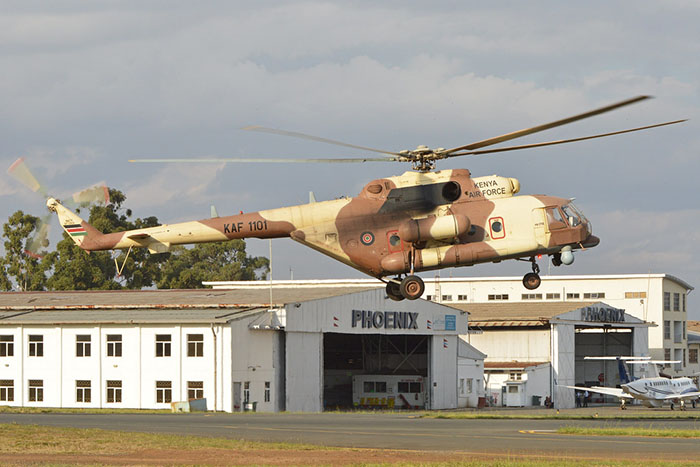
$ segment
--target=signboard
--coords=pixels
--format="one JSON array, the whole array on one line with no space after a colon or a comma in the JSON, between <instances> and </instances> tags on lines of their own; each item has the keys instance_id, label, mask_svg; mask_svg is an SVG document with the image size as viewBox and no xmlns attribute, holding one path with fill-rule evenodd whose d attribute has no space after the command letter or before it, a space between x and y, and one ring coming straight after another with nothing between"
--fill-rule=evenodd
<instances>
[{"instance_id":1,"label":"signboard","mask_svg":"<svg viewBox=\"0 0 700 467\"><path fill-rule=\"evenodd\" d=\"M625 309L619 309L608 306L596 305L581 308L581 320L592 322L601 322L618 323L625 322Z\"/></svg>"}]
</instances>

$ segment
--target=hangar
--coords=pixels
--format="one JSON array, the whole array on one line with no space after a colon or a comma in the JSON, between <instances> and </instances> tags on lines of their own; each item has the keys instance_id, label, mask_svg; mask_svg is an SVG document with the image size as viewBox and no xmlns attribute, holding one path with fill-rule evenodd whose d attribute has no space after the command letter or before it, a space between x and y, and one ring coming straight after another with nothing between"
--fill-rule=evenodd
<instances>
[{"instance_id":1,"label":"hangar","mask_svg":"<svg viewBox=\"0 0 700 467\"><path fill-rule=\"evenodd\" d=\"M452 408L470 403L466 388L476 390L483 385L483 355L459 339L468 328L467 312L424 300L396 302L387 298L384 291L374 288L349 291L343 287L275 288L252 290L210 290L44 292L0 293L0 405L65 407L168 408L172 402L206 397L209 410L309 411L358 406Z\"/></svg>"},{"instance_id":2,"label":"hangar","mask_svg":"<svg viewBox=\"0 0 700 467\"><path fill-rule=\"evenodd\" d=\"M571 408L575 406L574 391L560 386L569 385L602 385L615 387L620 384L616 361L585 361L584 356L631 355L649 355L648 340L648 328L653 325L602 302L522 302L518 303L487 303L453 304L455 308L470 311L469 331L466 337L470 344L489 355L484 362L486 394L493 406L518 406L541 405L549 395L557 408Z\"/></svg>"}]
</instances>

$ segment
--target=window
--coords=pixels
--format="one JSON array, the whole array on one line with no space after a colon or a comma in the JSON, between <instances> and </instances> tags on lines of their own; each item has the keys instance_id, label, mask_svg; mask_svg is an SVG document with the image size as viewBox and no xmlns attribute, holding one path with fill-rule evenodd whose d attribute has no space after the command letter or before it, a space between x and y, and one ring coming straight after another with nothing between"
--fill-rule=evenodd
<instances>
[{"instance_id":1,"label":"window","mask_svg":"<svg viewBox=\"0 0 700 467\"><path fill-rule=\"evenodd\" d=\"M686 311L686 293L682 294L682 311Z\"/></svg>"},{"instance_id":2,"label":"window","mask_svg":"<svg viewBox=\"0 0 700 467\"><path fill-rule=\"evenodd\" d=\"M43 335L28 335L29 345L29 351L28 353L30 357L43 357Z\"/></svg>"},{"instance_id":3,"label":"window","mask_svg":"<svg viewBox=\"0 0 700 467\"><path fill-rule=\"evenodd\" d=\"M122 357L122 334L108 334L106 338L107 338L107 357Z\"/></svg>"},{"instance_id":4,"label":"window","mask_svg":"<svg viewBox=\"0 0 700 467\"><path fill-rule=\"evenodd\" d=\"M442 301L452 301L452 295L442 295Z\"/></svg>"},{"instance_id":5,"label":"window","mask_svg":"<svg viewBox=\"0 0 700 467\"><path fill-rule=\"evenodd\" d=\"M671 360L671 350L669 349L664 349L664 360L669 361ZM665 367L670 365L668 364L664 364Z\"/></svg>"},{"instance_id":6,"label":"window","mask_svg":"<svg viewBox=\"0 0 700 467\"><path fill-rule=\"evenodd\" d=\"M188 357L203 357L203 334L187 334L188 344Z\"/></svg>"},{"instance_id":7,"label":"window","mask_svg":"<svg viewBox=\"0 0 700 467\"><path fill-rule=\"evenodd\" d=\"M685 366L686 362L686 350L684 347L682 354L682 358L681 363L682 361L681 365Z\"/></svg>"},{"instance_id":8,"label":"window","mask_svg":"<svg viewBox=\"0 0 700 467\"><path fill-rule=\"evenodd\" d=\"M14 401L14 380L0 380L0 402L10 402Z\"/></svg>"},{"instance_id":9,"label":"window","mask_svg":"<svg viewBox=\"0 0 700 467\"><path fill-rule=\"evenodd\" d=\"M459 378L458 389L460 395L462 395L466 394L465 383L465 379L463 378Z\"/></svg>"},{"instance_id":10,"label":"window","mask_svg":"<svg viewBox=\"0 0 700 467\"><path fill-rule=\"evenodd\" d=\"M491 238L495 240L496 239L500 239L504 238L506 234L502 217L497 217L489 219L490 229Z\"/></svg>"},{"instance_id":11,"label":"window","mask_svg":"<svg viewBox=\"0 0 700 467\"><path fill-rule=\"evenodd\" d=\"M251 382L247 381L245 382L244 383L244 399L243 403L247 405L250 401L250 383Z\"/></svg>"},{"instance_id":12,"label":"window","mask_svg":"<svg viewBox=\"0 0 700 467\"><path fill-rule=\"evenodd\" d=\"M682 341L682 335L683 331L682 326L680 321L674 321L674 327L673 331L674 337L674 342L677 343L681 343Z\"/></svg>"},{"instance_id":13,"label":"window","mask_svg":"<svg viewBox=\"0 0 700 467\"><path fill-rule=\"evenodd\" d=\"M674 293L673 296L673 311L680 311L680 294L678 293Z\"/></svg>"},{"instance_id":14,"label":"window","mask_svg":"<svg viewBox=\"0 0 700 467\"><path fill-rule=\"evenodd\" d=\"M426 299L427 301L431 301L433 300L433 296L431 295L426 295Z\"/></svg>"},{"instance_id":15,"label":"window","mask_svg":"<svg viewBox=\"0 0 700 467\"><path fill-rule=\"evenodd\" d=\"M580 298L580 294L578 293L567 293L566 296L567 299L578 299Z\"/></svg>"},{"instance_id":16,"label":"window","mask_svg":"<svg viewBox=\"0 0 700 467\"><path fill-rule=\"evenodd\" d=\"M473 379L471 378L469 378L466 380L467 384L467 394L472 394L473 388Z\"/></svg>"},{"instance_id":17,"label":"window","mask_svg":"<svg viewBox=\"0 0 700 467\"><path fill-rule=\"evenodd\" d=\"M0 357L12 357L14 354L14 335L0 335Z\"/></svg>"},{"instance_id":18,"label":"window","mask_svg":"<svg viewBox=\"0 0 700 467\"><path fill-rule=\"evenodd\" d=\"M122 403L122 381L118 380L107 380L107 403Z\"/></svg>"},{"instance_id":19,"label":"window","mask_svg":"<svg viewBox=\"0 0 700 467\"><path fill-rule=\"evenodd\" d=\"M510 372L509 376L509 380L522 380L522 373L520 372Z\"/></svg>"},{"instance_id":20,"label":"window","mask_svg":"<svg viewBox=\"0 0 700 467\"><path fill-rule=\"evenodd\" d=\"M642 298L646 298L647 295L646 292L625 292L625 298L627 299Z\"/></svg>"},{"instance_id":21,"label":"window","mask_svg":"<svg viewBox=\"0 0 700 467\"><path fill-rule=\"evenodd\" d=\"M264 384L265 391L264 392L264 401L266 402L270 402L270 382L268 381L267 380Z\"/></svg>"},{"instance_id":22,"label":"window","mask_svg":"<svg viewBox=\"0 0 700 467\"><path fill-rule=\"evenodd\" d=\"M671 309L671 296L670 292L664 292L664 296L663 303L664 311L670 311Z\"/></svg>"},{"instance_id":23,"label":"window","mask_svg":"<svg viewBox=\"0 0 700 467\"><path fill-rule=\"evenodd\" d=\"M669 320L665 320L664 323L664 339L670 339L671 337L670 321Z\"/></svg>"},{"instance_id":24,"label":"window","mask_svg":"<svg viewBox=\"0 0 700 467\"><path fill-rule=\"evenodd\" d=\"M685 340L687 338L686 333L686 321L683 321L682 324L682 339Z\"/></svg>"},{"instance_id":25,"label":"window","mask_svg":"<svg viewBox=\"0 0 700 467\"><path fill-rule=\"evenodd\" d=\"M461 295L458 295L458 301L467 301L467 295L463 294L459 294Z\"/></svg>"},{"instance_id":26,"label":"window","mask_svg":"<svg viewBox=\"0 0 700 467\"><path fill-rule=\"evenodd\" d=\"M76 380L76 402L80 402L87 403L91 402L91 380Z\"/></svg>"},{"instance_id":27,"label":"window","mask_svg":"<svg viewBox=\"0 0 700 467\"><path fill-rule=\"evenodd\" d=\"M197 399L201 399L204 397L203 388L203 381L188 381L188 400Z\"/></svg>"},{"instance_id":28,"label":"window","mask_svg":"<svg viewBox=\"0 0 700 467\"><path fill-rule=\"evenodd\" d=\"M398 393L421 393L421 382L398 382Z\"/></svg>"},{"instance_id":29,"label":"window","mask_svg":"<svg viewBox=\"0 0 700 467\"><path fill-rule=\"evenodd\" d=\"M522 300L541 300L543 295L541 293L539 294L534 293L530 293L528 294L522 294L521 297Z\"/></svg>"},{"instance_id":30,"label":"window","mask_svg":"<svg viewBox=\"0 0 700 467\"><path fill-rule=\"evenodd\" d=\"M605 297L605 293L603 292L595 292L593 293L584 293L584 299L604 299Z\"/></svg>"},{"instance_id":31,"label":"window","mask_svg":"<svg viewBox=\"0 0 700 467\"><path fill-rule=\"evenodd\" d=\"M89 357L91 354L91 335L76 335L76 357Z\"/></svg>"},{"instance_id":32,"label":"window","mask_svg":"<svg viewBox=\"0 0 700 467\"><path fill-rule=\"evenodd\" d=\"M33 380L29 379L28 382L29 394L28 394L30 402L43 402L43 380Z\"/></svg>"},{"instance_id":33,"label":"window","mask_svg":"<svg viewBox=\"0 0 700 467\"><path fill-rule=\"evenodd\" d=\"M547 293L546 295L546 299L549 300L559 300L561 296L560 293Z\"/></svg>"},{"instance_id":34,"label":"window","mask_svg":"<svg viewBox=\"0 0 700 467\"><path fill-rule=\"evenodd\" d=\"M688 363L698 363L698 349L694 349L693 348L689 349L688 357L689 357Z\"/></svg>"},{"instance_id":35,"label":"window","mask_svg":"<svg viewBox=\"0 0 700 467\"><path fill-rule=\"evenodd\" d=\"M172 385L171 381L156 381L156 403L168 403L172 402Z\"/></svg>"},{"instance_id":36,"label":"window","mask_svg":"<svg viewBox=\"0 0 700 467\"><path fill-rule=\"evenodd\" d=\"M509 299L509 295L507 294L489 294L488 296L488 300L490 301L503 300L507 300Z\"/></svg>"},{"instance_id":37,"label":"window","mask_svg":"<svg viewBox=\"0 0 700 467\"><path fill-rule=\"evenodd\" d=\"M171 334L156 334L156 357L171 357Z\"/></svg>"}]
</instances>

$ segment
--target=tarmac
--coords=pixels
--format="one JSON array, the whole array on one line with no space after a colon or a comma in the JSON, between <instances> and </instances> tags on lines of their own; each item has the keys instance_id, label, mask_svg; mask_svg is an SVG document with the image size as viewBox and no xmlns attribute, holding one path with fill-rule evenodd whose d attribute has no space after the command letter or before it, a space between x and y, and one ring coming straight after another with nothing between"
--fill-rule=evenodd
<instances>
[{"instance_id":1,"label":"tarmac","mask_svg":"<svg viewBox=\"0 0 700 467\"><path fill-rule=\"evenodd\" d=\"M700 455L700 441L696 439L639 437L562 435L554 433L560 426L583 426L587 427L634 426L650 428L700 429L700 408L683 412L635 407L623 411L615 407L591 407L559 411L559 417L581 416L585 419L538 418L488 419L456 419L426 418L412 413L335 413L309 414L289 413L269 414L265 413L113 414L40 413L34 414L0 413L0 422L143 432L165 433L277 442L294 442L328 446L450 452L508 458L535 458L565 460L620 459L696 461ZM500 410L488 409L470 413L486 416L506 415L531 417L556 416L556 410L540 409Z\"/></svg>"}]
</instances>

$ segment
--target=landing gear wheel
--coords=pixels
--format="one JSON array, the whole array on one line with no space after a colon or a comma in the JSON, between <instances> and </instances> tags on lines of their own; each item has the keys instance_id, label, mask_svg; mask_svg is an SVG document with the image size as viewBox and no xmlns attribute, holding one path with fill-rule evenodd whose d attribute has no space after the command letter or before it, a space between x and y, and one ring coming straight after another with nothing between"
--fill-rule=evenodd
<instances>
[{"instance_id":1,"label":"landing gear wheel","mask_svg":"<svg viewBox=\"0 0 700 467\"><path fill-rule=\"evenodd\" d=\"M409 275L402 280L400 287L400 292L403 297L409 300L415 300L421 297L425 289L424 281L418 276L414 275Z\"/></svg>"},{"instance_id":2,"label":"landing gear wheel","mask_svg":"<svg viewBox=\"0 0 700 467\"><path fill-rule=\"evenodd\" d=\"M541 283L541 279L539 275L533 272L534 273L527 273L523 278L523 284L526 289L530 290L534 290L539 287Z\"/></svg>"},{"instance_id":3,"label":"landing gear wheel","mask_svg":"<svg viewBox=\"0 0 700 467\"><path fill-rule=\"evenodd\" d=\"M391 300L398 301L404 300L404 297L401 292L401 287L399 283L391 281L386 283L386 291L387 295Z\"/></svg>"}]
</instances>

